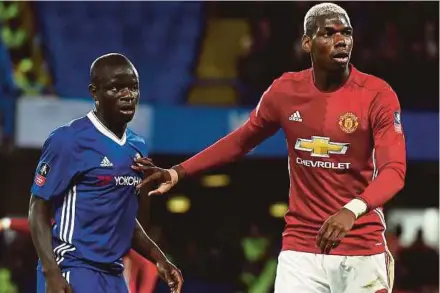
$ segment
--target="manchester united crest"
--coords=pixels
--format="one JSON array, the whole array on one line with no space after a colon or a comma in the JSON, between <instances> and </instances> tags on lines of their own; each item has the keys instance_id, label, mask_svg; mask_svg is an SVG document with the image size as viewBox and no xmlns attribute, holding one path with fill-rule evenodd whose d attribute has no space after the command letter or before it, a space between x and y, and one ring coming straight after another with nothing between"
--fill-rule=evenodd
<instances>
[{"instance_id":1,"label":"manchester united crest","mask_svg":"<svg viewBox=\"0 0 440 293\"><path fill-rule=\"evenodd\" d=\"M358 117L354 114L350 112L348 112L340 116L339 121L339 125L342 131L346 132L347 133L353 133L357 128L359 124L358 119Z\"/></svg>"}]
</instances>

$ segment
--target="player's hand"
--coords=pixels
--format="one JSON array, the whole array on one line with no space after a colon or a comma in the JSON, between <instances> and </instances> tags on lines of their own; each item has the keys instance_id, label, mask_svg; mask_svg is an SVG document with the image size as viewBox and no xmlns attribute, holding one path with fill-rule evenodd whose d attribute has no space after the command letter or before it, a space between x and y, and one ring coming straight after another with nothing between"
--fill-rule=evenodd
<instances>
[{"instance_id":1,"label":"player's hand","mask_svg":"<svg viewBox=\"0 0 440 293\"><path fill-rule=\"evenodd\" d=\"M135 160L135 164L131 167L136 171L144 173L145 178L135 187L139 190L153 183L158 184L158 188L149 192L148 195L160 195L165 193L171 189L178 181L178 176L175 170L171 169L164 169L154 166L151 160L147 158L140 158Z\"/></svg>"},{"instance_id":2,"label":"player's hand","mask_svg":"<svg viewBox=\"0 0 440 293\"><path fill-rule=\"evenodd\" d=\"M73 292L71 287L66 280L62 275L60 271L56 271L56 272L49 273L45 275L46 283L46 293L71 293Z\"/></svg>"},{"instance_id":3,"label":"player's hand","mask_svg":"<svg viewBox=\"0 0 440 293\"><path fill-rule=\"evenodd\" d=\"M182 288L183 280L182 274L178 268L170 262L168 261L161 261L157 263L157 265L158 273L162 280L166 282L171 291L169 292L174 293L180 293Z\"/></svg>"},{"instance_id":4,"label":"player's hand","mask_svg":"<svg viewBox=\"0 0 440 293\"><path fill-rule=\"evenodd\" d=\"M335 214L325 221L318 233L316 242L317 246L321 249L321 253L328 254L332 248L336 247L345 236L349 232L353 226L356 219L355 214L346 208L342 208Z\"/></svg>"}]
</instances>

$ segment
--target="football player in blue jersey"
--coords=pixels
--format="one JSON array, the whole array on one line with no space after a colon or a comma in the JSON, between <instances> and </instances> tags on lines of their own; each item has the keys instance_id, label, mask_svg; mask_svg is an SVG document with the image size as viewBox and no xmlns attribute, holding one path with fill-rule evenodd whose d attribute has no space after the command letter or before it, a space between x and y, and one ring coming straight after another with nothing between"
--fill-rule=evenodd
<instances>
[{"instance_id":1,"label":"football player in blue jersey","mask_svg":"<svg viewBox=\"0 0 440 293\"><path fill-rule=\"evenodd\" d=\"M134 160L148 155L145 141L126 126L134 116L140 93L138 74L132 63L122 54L107 54L95 60L90 69L91 82L89 89L97 108L84 116L54 130L45 141L31 190L31 197L29 211L29 220L32 237L39 259L37 270L37 293L90 293L129 292L122 273L124 269L122 259L132 248L144 257L156 263L159 274L173 292L180 292L183 280L180 271L171 263L160 249L145 233L136 218L138 207L138 194L135 186L141 182L143 174L131 168Z\"/></svg>"}]
</instances>

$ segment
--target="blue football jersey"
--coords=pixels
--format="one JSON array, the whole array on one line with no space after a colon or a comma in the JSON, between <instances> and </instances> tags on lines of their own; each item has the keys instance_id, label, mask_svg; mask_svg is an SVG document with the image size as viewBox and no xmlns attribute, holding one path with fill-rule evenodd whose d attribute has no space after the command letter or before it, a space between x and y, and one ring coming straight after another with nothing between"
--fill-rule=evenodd
<instances>
[{"instance_id":1,"label":"blue football jersey","mask_svg":"<svg viewBox=\"0 0 440 293\"><path fill-rule=\"evenodd\" d=\"M122 258L130 249L138 208L136 185L142 181L141 175L130 168L136 158L147 155L147 147L144 139L127 129L121 140L105 127L91 111L85 116L53 131L45 142L31 191L35 196L51 201L54 207L53 246L57 263L62 269L72 267L89 267L93 269L118 273L123 271Z\"/></svg>"}]
</instances>

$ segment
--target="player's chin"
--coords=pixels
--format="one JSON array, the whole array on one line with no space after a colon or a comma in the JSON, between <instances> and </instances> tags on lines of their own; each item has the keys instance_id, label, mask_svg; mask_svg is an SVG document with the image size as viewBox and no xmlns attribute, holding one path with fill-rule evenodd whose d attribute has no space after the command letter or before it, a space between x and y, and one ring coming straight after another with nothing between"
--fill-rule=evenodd
<instances>
[{"instance_id":1,"label":"player's chin","mask_svg":"<svg viewBox=\"0 0 440 293\"><path fill-rule=\"evenodd\" d=\"M344 71L348 66L348 62L346 63L341 63L331 62L328 67L327 67L329 71L339 72L340 71Z\"/></svg>"},{"instance_id":2,"label":"player's chin","mask_svg":"<svg viewBox=\"0 0 440 293\"><path fill-rule=\"evenodd\" d=\"M350 59L350 58L346 57L348 58L331 58L330 62L331 64L331 68L334 70L341 69L345 69L349 65Z\"/></svg>"}]
</instances>

